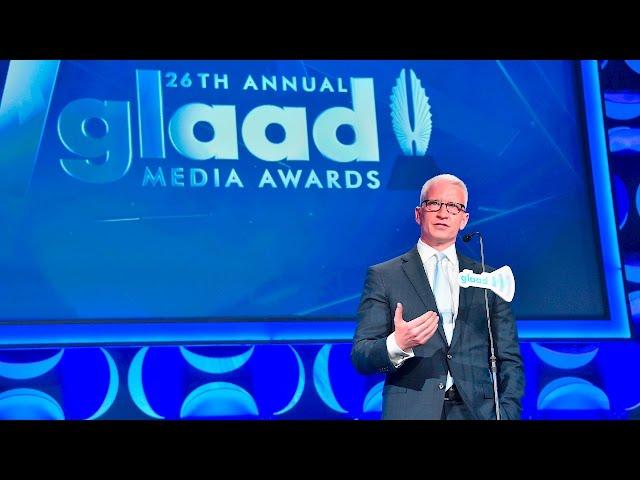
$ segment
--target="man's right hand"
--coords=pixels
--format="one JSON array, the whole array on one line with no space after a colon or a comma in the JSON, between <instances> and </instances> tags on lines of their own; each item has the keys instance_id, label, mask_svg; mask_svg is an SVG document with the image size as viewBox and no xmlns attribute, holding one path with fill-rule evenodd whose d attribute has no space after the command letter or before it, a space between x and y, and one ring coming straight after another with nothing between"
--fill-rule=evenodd
<instances>
[{"instance_id":1,"label":"man's right hand","mask_svg":"<svg viewBox=\"0 0 640 480\"><path fill-rule=\"evenodd\" d=\"M429 311L407 322L403 318L403 307L401 303L397 303L394 317L395 333L395 340L397 344L403 351L416 346L425 344L434 334L437 328L439 318L437 312Z\"/></svg>"}]
</instances>

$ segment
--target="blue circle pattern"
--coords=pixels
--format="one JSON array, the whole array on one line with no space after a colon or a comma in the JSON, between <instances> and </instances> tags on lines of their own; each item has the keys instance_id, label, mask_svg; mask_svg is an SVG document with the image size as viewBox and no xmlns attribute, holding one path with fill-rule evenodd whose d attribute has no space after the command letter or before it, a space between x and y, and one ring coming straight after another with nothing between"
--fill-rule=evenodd
<instances>
[{"instance_id":1,"label":"blue circle pattern","mask_svg":"<svg viewBox=\"0 0 640 480\"><path fill-rule=\"evenodd\" d=\"M0 418L7 419L94 419L102 417L112 406L117 396L119 383L118 369L114 360L105 348L78 348L74 349L60 349L44 358L29 358L24 355L25 351L2 351L0 363ZM37 356L41 356L41 352L35 351Z\"/></svg>"},{"instance_id":2,"label":"blue circle pattern","mask_svg":"<svg viewBox=\"0 0 640 480\"><path fill-rule=\"evenodd\" d=\"M383 379L382 375L362 376L350 365L350 344L328 344L324 345L267 345L227 347L183 347L173 346L63 349L33 362L23 362L25 372L34 372L33 363L52 358L60 358L54 367L38 376L22 374L22 378L0 377L0 419L94 419L98 418L219 419L335 418L376 419L381 413ZM630 415L640 407L640 372L636 372L636 359L640 357L640 346L635 344L581 343L532 343L524 351L528 383L534 377L551 378L525 397L525 418L603 418ZM120 372L128 372L126 389L118 389ZM15 367L16 361L2 351L2 362ZM597 373L597 369L615 373L615 377L603 379ZM200 357L184 355L186 349ZM10 368L11 376L16 377L16 368Z\"/></svg>"}]
</instances>

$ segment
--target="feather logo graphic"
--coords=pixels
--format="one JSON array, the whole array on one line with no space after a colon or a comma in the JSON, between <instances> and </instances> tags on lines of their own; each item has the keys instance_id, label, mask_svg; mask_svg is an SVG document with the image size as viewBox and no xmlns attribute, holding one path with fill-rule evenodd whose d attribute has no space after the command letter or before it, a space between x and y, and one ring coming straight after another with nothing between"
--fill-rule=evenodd
<instances>
[{"instance_id":1,"label":"feather logo graphic","mask_svg":"<svg viewBox=\"0 0 640 480\"><path fill-rule=\"evenodd\" d=\"M401 149L406 156L425 156L429 144L432 130L431 109L425 90L413 71L409 69L410 75L411 100L413 109L413 128L411 123L409 107L409 94L407 87L405 69L402 69L390 96L392 126Z\"/></svg>"}]
</instances>

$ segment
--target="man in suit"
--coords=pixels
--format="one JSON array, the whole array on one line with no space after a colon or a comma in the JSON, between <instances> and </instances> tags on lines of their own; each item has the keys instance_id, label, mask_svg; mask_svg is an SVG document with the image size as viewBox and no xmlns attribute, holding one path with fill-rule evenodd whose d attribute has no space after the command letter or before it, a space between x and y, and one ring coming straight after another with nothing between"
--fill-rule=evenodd
<instances>
[{"instance_id":1,"label":"man in suit","mask_svg":"<svg viewBox=\"0 0 640 480\"><path fill-rule=\"evenodd\" d=\"M470 269L477 273L482 273L481 264L457 253L455 245L457 235L468 223L467 203L468 195L466 185L454 175L444 174L429 179L422 187L419 206L415 207L415 220L420 226L418 245L406 254L369 268L358 312L358 321L351 353L352 361L359 372L366 374L382 372L387 374L383 394L382 419L495 419L494 391L489 363L490 352L484 293L482 288L460 288L457 280L459 271ZM515 320L508 303L488 290L488 302L497 363L498 393L501 419L520 419L524 387L524 375Z\"/></svg>"}]
</instances>

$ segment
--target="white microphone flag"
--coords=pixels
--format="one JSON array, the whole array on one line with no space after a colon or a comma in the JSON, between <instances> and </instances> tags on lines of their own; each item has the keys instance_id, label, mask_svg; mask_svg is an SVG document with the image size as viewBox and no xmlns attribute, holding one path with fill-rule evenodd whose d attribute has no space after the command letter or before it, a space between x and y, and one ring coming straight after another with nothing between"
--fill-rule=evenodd
<instances>
[{"instance_id":1,"label":"white microphone flag","mask_svg":"<svg viewBox=\"0 0 640 480\"><path fill-rule=\"evenodd\" d=\"M492 291L508 302L511 302L515 293L515 280L510 266L504 266L492 272L485 272L481 274L475 274L472 270L466 269L459 273L459 285L464 288L473 287L482 288L486 288Z\"/></svg>"}]
</instances>

